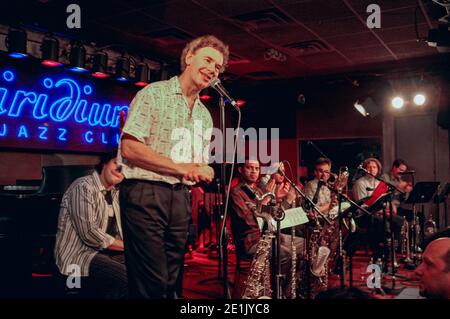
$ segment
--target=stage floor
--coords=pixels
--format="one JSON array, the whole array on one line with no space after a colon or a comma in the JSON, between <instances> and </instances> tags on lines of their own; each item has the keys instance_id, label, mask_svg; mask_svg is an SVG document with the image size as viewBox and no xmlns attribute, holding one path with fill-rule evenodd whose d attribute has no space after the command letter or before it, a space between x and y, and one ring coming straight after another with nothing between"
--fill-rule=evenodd
<instances>
[{"instance_id":1,"label":"stage floor","mask_svg":"<svg viewBox=\"0 0 450 319\"><path fill-rule=\"evenodd\" d=\"M210 251L206 249L199 249L192 252L192 258L187 258L185 262L183 285L183 298L188 299L221 299L224 295L222 280L219 278L217 254L210 254ZM365 271L369 263L370 258L365 251L358 251L353 258L353 286L370 293L373 298L380 299L392 299L396 298L411 299L417 299L419 285L413 270L404 269L404 264L400 262L400 267L397 269L395 289L389 289L393 287L392 277L387 275L383 277L381 283L383 291L368 288L366 281L367 275ZM233 296L235 277L236 256L234 252L230 250L228 265L228 278L230 295ZM336 275L330 275L329 280L329 288L336 288L340 286L340 278ZM345 286L349 287L349 276L347 271L345 281ZM397 257L399 261L402 258Z\"/></svg>"}]
</instances>

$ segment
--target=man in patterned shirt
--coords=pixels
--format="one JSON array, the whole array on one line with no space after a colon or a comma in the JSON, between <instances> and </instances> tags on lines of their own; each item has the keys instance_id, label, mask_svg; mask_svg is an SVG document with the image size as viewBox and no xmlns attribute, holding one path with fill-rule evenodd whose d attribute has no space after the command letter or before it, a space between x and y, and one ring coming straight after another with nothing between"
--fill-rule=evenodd
<instances>
[{"instance_id":1,"label":"man in patterned shirt","mask_svg":"<svg viewBox=\"0 0 450 319\"><path fill-rule=\"evenodd\" d=\"M182 74L169 80L153 83L137 93L130 106L128 117L123 130L119 147L119 159L125 179L121 188L121 210L123 223L127 270L129 279L130 292L131 298L177 298L176 283L183 260L189 221L191 213L190 194L187 186L202 181L209 182L213 179L214 171L208 164L207 154L211 137L212 119L207 109L199 100L199 92L209 86L211 80L219 75L227 64L229 52L227 46L214 36L204 36L193 40L184 48L181 58Z\"/></svg>"}]
</instances>

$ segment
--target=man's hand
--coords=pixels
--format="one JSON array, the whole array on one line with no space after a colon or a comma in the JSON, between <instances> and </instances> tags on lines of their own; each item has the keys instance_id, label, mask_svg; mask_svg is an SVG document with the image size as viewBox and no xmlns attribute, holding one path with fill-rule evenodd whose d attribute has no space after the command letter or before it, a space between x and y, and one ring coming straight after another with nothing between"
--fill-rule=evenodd
<instances>
[{"instance_id":1,"label":"man's hand","mask_svg":"<svg viewBox=\"0 0 450 319\"><path fill-rule=\"evenodd\" d=\"M111 245L107 247L108 250L117 251L124 251L124 244L122 240L118 239L116 239Z\"/></svg>"},{"instance_id":2,"label":"man's hand","mask_svg":"<svg viewBox=\"0 0 450 319\"><path fill-rule=\"evenodd\" d=\"M279 188L276 194L275 193L278 202L288 195L291 187L292 186L288 183L282 183L284 184L280 187Z\"/></svg>"},{"instance_id":3,"label":"man's hand","mask_svg":"<svg viewBox=\"0 0 450 319\"><path fill-rule=\"evenodd\" d=\"M208 182L208 183L212 181L214 177L214 171L210 166L202 164L191 164L193 165L184 176L185 179L198 183L202 181L204 182Z\"/></svg>"}]
</instances>

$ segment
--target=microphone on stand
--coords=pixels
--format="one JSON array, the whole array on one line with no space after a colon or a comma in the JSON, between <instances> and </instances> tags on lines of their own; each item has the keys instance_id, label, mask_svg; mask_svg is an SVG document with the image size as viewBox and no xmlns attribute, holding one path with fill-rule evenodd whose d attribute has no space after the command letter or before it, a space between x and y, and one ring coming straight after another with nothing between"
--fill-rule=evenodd
<instances>
[{"instance_id":1,"label":"microphone on stand","mask_svg":"<svg viewBox=\"0 0 450 319\"><path fill-rule=\"evenodd\" d=\"M232 98L228 92L223 86L219 78L213 78L210 83L210 86L218 92L221 96L229 101L231 105L235 107L235 109L239 110L238 105L237 107L237 102Z\"/></svg>"},{"instance_id":2,"label":"microphone on stand","mask_svg":"<svg viewBox=\"0 0 450 319\"><path fill-rule=\"evenodd\" d=\"M271 165L268 169L268 170L267 174L261 177L259 181L258 186L261 190L264 190L267 184L273 175L279 172L280 164L279 162Z\"/></svg>"}]
</instances>

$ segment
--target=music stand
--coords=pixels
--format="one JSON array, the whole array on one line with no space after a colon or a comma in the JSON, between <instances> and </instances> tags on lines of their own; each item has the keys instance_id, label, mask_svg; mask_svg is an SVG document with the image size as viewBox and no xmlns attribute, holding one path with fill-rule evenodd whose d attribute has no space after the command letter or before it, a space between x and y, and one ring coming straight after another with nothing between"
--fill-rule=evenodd
<instances>
[{"instance_id":1,"label":"music stand","mask_svg":"<svg viewBox=\"0 0 450 319\"><path fill-rule=\"evenodd\" d=\"M417 260L416 255L418 242L417 244L417 235L416 231L417 223L416 204L422 204L429 203L432 199L437 190L440 183L438 182L417 182L412 191L405 202L407 204L413 204L413 221L412 225L413 233L412 241L413 263L412 268L415 268Z\"/></svg>"},{"instance_id":2,"label":"music stand","mask_svg":"<svg viewBox=\"0 0 450 319\"><path fill-rule=\"evenodd\" d=\"M442 189L442 190L440 194L436 196L437 212L439 222L438 225L439 230L440 228L440 212L439 205L444 202L444 224L446 229L448 226L448 209L447 198L450 193L450 183L449 181Z\"/></svg>"}]
</instances>

